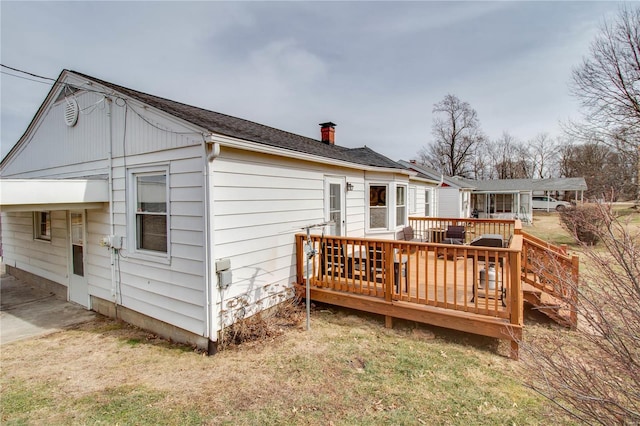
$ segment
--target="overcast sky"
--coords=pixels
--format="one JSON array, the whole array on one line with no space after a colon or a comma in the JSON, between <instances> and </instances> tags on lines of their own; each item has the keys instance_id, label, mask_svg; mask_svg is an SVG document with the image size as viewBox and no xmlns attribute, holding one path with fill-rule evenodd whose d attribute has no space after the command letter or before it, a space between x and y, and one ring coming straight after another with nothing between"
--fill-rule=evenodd
<instances>
[{"instance_id":1,"label":"overcast sky","mask_svg":"<svg viewBox=\"0 0 640 426\"><path fill-rule=\"evenodd\" d=\"M432 106L450 92L471 105L477 111L481 126L491 140L507 131L520 140L527 140L542 132L560 136L559 122L578 115L577 104L567 90L572 68L579 64L606 16L616 15L619 2L164 2L14 2L1 0L1 63L55 79L65 67L130 88L319 139L319 122L336 122L336 144L353 148L365 145L393 159L411 159L431 140ZM1 77L1 145L2 157L19 140L51 86L9 76L3 67Z\"/></svg>"}]
</instances>

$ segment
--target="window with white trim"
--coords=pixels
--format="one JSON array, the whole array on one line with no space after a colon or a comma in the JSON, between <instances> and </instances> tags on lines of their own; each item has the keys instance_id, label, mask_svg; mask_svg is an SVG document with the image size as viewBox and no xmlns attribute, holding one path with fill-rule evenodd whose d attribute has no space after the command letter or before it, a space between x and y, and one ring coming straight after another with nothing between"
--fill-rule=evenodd
<instances>
[{"instance_id":1,"label":"window with white trim","mask_svg":"<svg viewBox=\"0 0 640 426\"><path fill-rule=\"evenodd\" d=\"M34 212L33 220L34 226L34 239L46 241L51 241L51 211L42 211L40 212Z\"/></svg>"},{"instance_id":2,"label":"window with white trim","mask_svg":"<svg viewBox=\"0 0 640 426\"><path fill-rule=\"evenodd\" d=\"M134 219L135 233L135 250L146 251L153 253L167 253L168 241L168 195L167 174L166 170L132 174L133 180L133 197L135 205Z\"/></svg>"},{"instance_id":3,"label":"window with white trim","mask_svg":"<svg viewBox=\"0 0 640 426\"><path fill-rule=\"evenodd\" d=\"M431 211L432 195L432 191L428 189L426 190L425 191L425 212L424 216L427 217L431 216Z\"/></svg>"},{"instance_id":4,"label":"window with white trim","mask_svg":"<svg viewBox=\"0 0 640 426\"><path fill-rule=\"evenodd\" d=\"M396 226L404 226L406 223L406 192L407 186L396 186Z\"/></svg>"},{"instance_id":5,"label":"window with white trim","mask_svg":"<svg viewBox=\"0 0 640 426\"><path fill-rule=\"evenodd\" d=\"M388 229L388 210L387 185L381 185L373 184L369 186L369 196L370 200L369 205L369 229Z\"/></svg>"},{"instance_id":6,"label":"window with white trim","mask_svg":"<svg viewBox=\"0 0 640 426\"><path fill-rule=\"evenodd\" d=\"M409 213L414 215L417 211L417 188L414 186L410 186L409 189Z\"/></svg>"}]
</instances>

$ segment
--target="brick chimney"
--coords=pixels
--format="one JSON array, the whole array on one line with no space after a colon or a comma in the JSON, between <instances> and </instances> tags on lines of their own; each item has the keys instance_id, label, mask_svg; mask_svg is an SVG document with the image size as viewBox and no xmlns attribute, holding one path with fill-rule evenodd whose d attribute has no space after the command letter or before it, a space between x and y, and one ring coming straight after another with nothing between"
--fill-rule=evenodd
<instances>
[{"instance_id":1,"label":"brick chimney","mask_svg":"<svg viewBox=\"0 0 640 426\"><path fill-rule=\"evenodd\" d=\"M335 128L336 124L331 122L320 123L321 129L321 138L322 142L329 144L334 145L335 141Z\"/></svg>"}]
</instances>

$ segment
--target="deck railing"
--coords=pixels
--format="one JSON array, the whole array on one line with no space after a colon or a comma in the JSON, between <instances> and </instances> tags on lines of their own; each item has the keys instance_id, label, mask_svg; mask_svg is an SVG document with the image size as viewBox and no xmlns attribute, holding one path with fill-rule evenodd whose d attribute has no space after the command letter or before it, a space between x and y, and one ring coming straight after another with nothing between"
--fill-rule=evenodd
<instances>
[{"instance_id":1,"label":"deck railing","mask_svg":"<svg viewBox=\"0 0 640 426\"><path fill-rule=\"evenodd\" d=\"M409 217L409 224L413 229L415 234L420 237L423 241L435 243L439 243L445 240L447 229L451 226L464 226L466 233L465 242L468 243L478 236L486 234L499 234L507 241L515 232L517 221L510 220L463 218L441 218L419 217Z\"/></svg>"},{"instance_id":2,"label":"deck railing","mask_svg":"<svg viewBox=\"0 0 640 426\"><path fill-rule=\"evenodd\" d=\"M549 294L563 304L563 309L568 312L569 325L574 329L577 325L577 310L579 278L579 257L567 254L567 247L559 247L526 233L522 232L523 237L522 258L522 281L545 293Z\"/></svg>"},{"instance_id":3,"label":"deck railing","mask_svg":"<svg viewBox=\"0 0 640 426\"><path fill-rule=\"evenodd\" d=\"M483 318L503 321L504 325L522 326L522 296L520 284L520 269L522 238L519 234L509 239L510 247L486 247L342 237L313 235L308 242L305 235L296 235L297 250L298 284L304 284L308 273L310 287L358 297L364 296L392 303L403 303L415 306L432 307L472 315L472 321L478 321L476 330L467 330L479 334L496 335L483 331ZM306 271L307 243L315 252ZM505 224L491 229L491 233L505 232L509 227ZM502 338L514 339L503 334Z\"/></svg>"}]
</instances>

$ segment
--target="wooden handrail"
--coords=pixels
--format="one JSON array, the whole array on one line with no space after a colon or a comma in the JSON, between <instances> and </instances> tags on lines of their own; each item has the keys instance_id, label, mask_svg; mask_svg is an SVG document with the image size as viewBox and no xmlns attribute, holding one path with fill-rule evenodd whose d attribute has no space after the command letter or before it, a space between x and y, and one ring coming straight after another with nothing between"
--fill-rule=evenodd
<instances>
[{"instance_id":1,"label":"wooden handrail","mask_svg":"<svg viewBox=\"0 0 640 426\"><path fill-rule=\"evenodd\" d=\"M577 327L577 311L579 276L579 260L578 256L567 254L566 248L559 247L523 232L523 244L521 256L522 281L532 286L538 290L551 296L566 306L569 312L568 322L572 328Z\"/></svg>"},{"instance_id":2,"label":"wooden handrail","mask_svg":"<svg viewBox=\"0 0 640 426\"><path fill-rule=\"evenodd\" d=\"M389 302L402 301L506 319L515 324L521 324L521 298L519 289L520 265L512 259L520 259L518 239L513 238L511 248L501 248L360 238L312 235L310 240L318 254L312 259L310 284L317 287L379 298ZM305 236L300 233L297 237L297 258L300 262L305 261L303 250ZM298 267L298 283L304 283L303 268Z\"/></svg>"}]
</instances>

